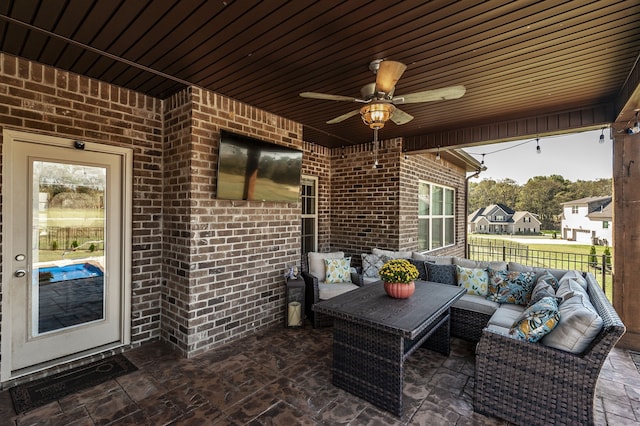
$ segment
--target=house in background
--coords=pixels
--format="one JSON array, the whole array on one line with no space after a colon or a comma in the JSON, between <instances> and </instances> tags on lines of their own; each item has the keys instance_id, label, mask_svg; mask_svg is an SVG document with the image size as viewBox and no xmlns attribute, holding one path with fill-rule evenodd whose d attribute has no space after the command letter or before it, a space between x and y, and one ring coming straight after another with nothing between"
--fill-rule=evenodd
<instances>
[{"instance_id":1,"label":"house in background","mask_svg":"<svg viewBox=\"0 0 640 426\"><path fill-rule=\"evenodd\" d=\"M599 197L588 197L562 203L563 211L561 225L563 239L599 245L608 245L612 240L612 217L613 205L611 196L603 196Z\"/></svg>"},{"instance_id":2,"label":"house in background","mask_svg":"<svg viewBox=\"0 0 640 426\"><path fill-rule=\"evenodd\" d=\"M468 233L498 234L537 234L540 232L541 222L537 219L536 215L527 211L515 211L505 205L499 203L490 205L486 207L478 209L468 216Z\"/></svg>"}]
</instances>

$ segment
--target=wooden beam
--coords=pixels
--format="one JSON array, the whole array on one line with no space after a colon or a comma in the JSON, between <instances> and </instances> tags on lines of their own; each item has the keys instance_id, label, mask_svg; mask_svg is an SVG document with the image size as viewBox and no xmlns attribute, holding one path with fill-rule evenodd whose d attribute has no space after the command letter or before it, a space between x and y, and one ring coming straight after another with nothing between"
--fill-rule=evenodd
<instances>
[{"instance_id":1,"label":"wooden beam","mask_svg":"<svg viewBox=\"0 0 640 426\"><path fill-rule=\"evenodd\" d=\"M635 112L640 109L640 54L639 54L620 91L615 101L615 110L617 115L615 121L614 128L619 132L623 132L629 127L629 123L632 123L635 118Z\"/></svg>"},{"instance_id":2,"label":"wooden beam","mask_svg":"<svg viewBox=\"0 0 640 426\"><path fill-rule=\"evenodd\" d=\"M462 147L540 137L601 128L608 126L612 123L615 117L612 104L602 104L584 108L546 114L468 127L416 136L408 136L404 138L404 147L406 151L431 151L447 147Z\"/></svg>"}]
</instances>

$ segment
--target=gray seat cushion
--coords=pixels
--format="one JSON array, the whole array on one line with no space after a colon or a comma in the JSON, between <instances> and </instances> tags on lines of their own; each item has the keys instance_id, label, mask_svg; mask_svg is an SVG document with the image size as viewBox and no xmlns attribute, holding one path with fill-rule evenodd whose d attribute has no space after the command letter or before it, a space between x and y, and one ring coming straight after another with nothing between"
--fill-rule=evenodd
<instances>
[{"instance_id":1,"label":"gray seat cushion","mask_svg":"<svg viewBox=\"0 0 640 426\"><path fill-rule=\"evenodd\" d=\"M581 285L573 280L563 282L557 294L566 287L570 287L569 295L573 292L572 296L562 302L559 307L560 321L554 329L541 340L542 344L558 349L578 354L584 352L592 341L601 332L603 325L603 321L596 310L591 303L586 292L580 291Z\"/></svg>"},{"instance_id":2,"label":"gray seat cushion","mask_svg":"<svg viewBox=\"0 0 640 426\"><path fill-rule=\"evenodd\" d=\"M510 329L526 308L526 307L521 305L507 304L502 304L491 317L488 324L491 325L495 325L506 328Z\"/></svg>"},{"instance_id":3,"label":"gray seat cushion","mask_svg":"<svg viewBox=\"0 0 640 426\"><path fill-rule=\"evenodd\" d=\"M560 280L565 274L568 270L554 269L539 267L534 267L528 266L515 262L508 262L508 271L527 272L535 272L536 274L535 281L548 270L556 279Z\"/></svg>"},{"instance_id":4,"label":"gray seat cushion","mask_svg":"<svg viewBox=\"0 0 640 426\"><path fill-rule=\"evenodd\" d=\"M372 249L372 254L379 255L385 255L392 259L408 259L412 257L412 251L396 251L386 250L375 248Z\"/></svg>"},{"instance_id":5,"label":"gray seat cushion","mask_svg":"<svg viewBox=\"0 0 640 426\"><path fill-rule=\"evenodd\" d=\"M319 294L319 300L326 300L330 299L334 297L359 288L356 284L350 283L336 283L328 284L324 282L318 282Z\"/></svg>"},{"instance_id":6,"label":"gray seat cushion","mask_svg":"<svg viewBox=\"0 0 640 426\"><path fill-rule=\"evenodd\" d=\"M427 255L416 252L412 252L412 259L417 260L423 261L427 263L436 264L452 264L453 260L453 256L437 256Z\"/></svg>"},{"instance_id":7,"label":"gray seat cushion","mask_svg":"<svg viewBox=\"0 0 640 426\"><path fill-rule=\"evenodd\" d=\"M499 304L495 302L487 300L485 297L476 295L464 294L461 298L452 305L453 307L470 311L489 315L493 315L495 311L499 308Z\"/></svg>"},{"instance_id":8,"label":"gray seat cushion","mask_svg":"<svg viewBox=\"0 0 640 426\"><path fill-rule=\"evenodd\" d=\"M463 267L468 268L486 268L490 267L495 270L503 270L507 269L507 263L500 261L478 261L470 260L465 258L453 257L453 264Z\"/></svg>"}]
</instances>

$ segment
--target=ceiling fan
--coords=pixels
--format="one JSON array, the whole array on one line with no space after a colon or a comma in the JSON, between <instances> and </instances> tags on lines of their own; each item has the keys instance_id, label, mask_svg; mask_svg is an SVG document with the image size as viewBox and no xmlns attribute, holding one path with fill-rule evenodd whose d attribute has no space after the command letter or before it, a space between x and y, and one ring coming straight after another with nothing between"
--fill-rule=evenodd
<instances>
[{"instance_id":1,"label":"ceiling fan","mask_svg":"<svg viewBox=\"0 0 640 426\"><path fill-rule=\"evenodd\" d=\"M376 76L376 82L365 85L361 90L361 98L312 92L306 92L300 93L300 97L316 99L355 102L362 103L366 105L327 121L327 124L336 124L360 113L363 120L370 128L374 129L377 140L377 130L384 127L386 121L391 120L397 125L401 125L410 122L414 117L398 108L394 105L427 102L460 98L465 94L466 90L464 86L460 85L412 93L400 96L394 96L395 85L406 69L406 65L401 62L377 59L371 62L369 68Z\"/></svg>"}]
</instances>

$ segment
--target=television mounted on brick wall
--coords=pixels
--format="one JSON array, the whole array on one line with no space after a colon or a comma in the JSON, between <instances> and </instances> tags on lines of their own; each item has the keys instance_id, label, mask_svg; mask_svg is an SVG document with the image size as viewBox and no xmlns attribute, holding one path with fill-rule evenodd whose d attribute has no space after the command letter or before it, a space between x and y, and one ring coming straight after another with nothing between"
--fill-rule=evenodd
<instances>
[{"instance_id":1,"label":"television mounted on brick wall","mask_svg":"<svg viewBox=\"0 0 640 426\"><path fill-rule=\"evenodd\" d=\"M292 148L222 130L219 147L216 197L220 199L295 202L299 201L302 158L302 151Z\"/></svg>"}]
</instances>

